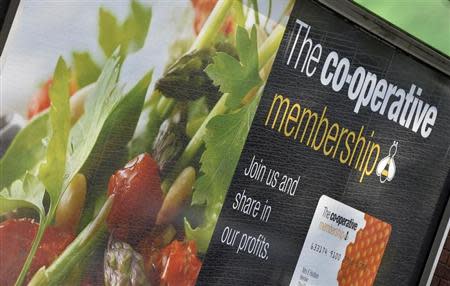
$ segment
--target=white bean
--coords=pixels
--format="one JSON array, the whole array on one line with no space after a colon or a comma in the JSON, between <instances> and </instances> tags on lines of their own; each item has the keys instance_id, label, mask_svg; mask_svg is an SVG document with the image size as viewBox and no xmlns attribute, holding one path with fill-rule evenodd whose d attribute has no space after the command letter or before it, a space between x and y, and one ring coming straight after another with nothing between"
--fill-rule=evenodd
<instances>
[{"instance_id":1,"label":"white bean","mask_svg":"<svg viewBox=\"0 0 450 286\"><path fill-rule=\"evenodd\" d=\"M194 167L186 167L180 174L174 182L170 188L163 202L163 204L157 216L156 224L161 225L169 223L178 215L184 206L187 200L191 197L193 190L193 186L195 182L196 174Z\"/></svg>"},{"instance_id":2,"label":"white bean","mask_svg":"<svg viewBox=\"0 0 450 286\"><path fill-rule=\"evenodd\" d=\"M66 191L64 193L60 201L56 211L55 220L55 226L60 227L69 231L75 232L78 226L80 219L82 210L84 206L86 197L87 188L87 184L85 176L81 174L76 174L73 179Z\"/></svg>"}]
</instances>

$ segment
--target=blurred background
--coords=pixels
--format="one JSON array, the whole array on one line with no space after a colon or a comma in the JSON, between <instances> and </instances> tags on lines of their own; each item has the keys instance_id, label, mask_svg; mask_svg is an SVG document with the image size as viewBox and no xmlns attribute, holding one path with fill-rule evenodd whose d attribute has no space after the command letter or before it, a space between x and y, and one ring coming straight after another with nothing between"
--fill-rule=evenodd
<instances>
[{"instance_id":1,"label":"blurred background","mask_svg":"<svg viewBox=\"0 0 450 286\"><path fill-rule=\"evenodd\" d=\"M450 0L354 0L359 4L398 27L450 57Z\"/></svg>"},{"instance_id":2,"label":"blurred background","mask_svg":"<svg viewBox=\"0 0 450 286\"><path fill-rule=\"evenodd\" d=\"M123 22L129 12L130 0L81 0L77 1L69 0L65 1L55 0L21 0L5 46L1 57L0 68L1 113L18 113L22 116L26 116L27 106L31 96L51 76L58 57L62 56L70 64L73 52L88 52L96 64L104 62L106 58L98 43L99 23L99 8L103 7L117 17L118 22ZM190 0L139 0L138 2L147 7L152 7L152 18L147 37L143 46L140 50L127 56L122 69L120 81L131 87L144 74L152 68L155 80L161 76L170 57L176 41L191 41L195 38L194 23L194 10ZM274 1L262 0L258 2L260 13L267 15L270 6L270 18L274 20L280 18L289 0L280 0ZM8 4L16 0L0 0L0 16L3 20Z\"/></svg>"}]
</instances>

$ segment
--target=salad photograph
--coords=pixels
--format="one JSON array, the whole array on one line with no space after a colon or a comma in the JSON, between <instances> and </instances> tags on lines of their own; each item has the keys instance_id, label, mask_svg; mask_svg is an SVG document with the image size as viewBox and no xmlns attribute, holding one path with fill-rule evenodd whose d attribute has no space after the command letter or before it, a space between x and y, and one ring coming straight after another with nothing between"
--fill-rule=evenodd
<instances>
[{"instance_id":1,"label":"salad photograph","mask_svg":"<svg viewBox=\"0 0 450 286\"><path fill-rule=\"evenodd\" d=\"M283 36L288 16L294 4L292 0L272 0L94 1L26 1L21 1L1 58L0 169L0 285L157 285L172 286L195 285L218 218L274 59Z\"/></svg>"}]
</instances>

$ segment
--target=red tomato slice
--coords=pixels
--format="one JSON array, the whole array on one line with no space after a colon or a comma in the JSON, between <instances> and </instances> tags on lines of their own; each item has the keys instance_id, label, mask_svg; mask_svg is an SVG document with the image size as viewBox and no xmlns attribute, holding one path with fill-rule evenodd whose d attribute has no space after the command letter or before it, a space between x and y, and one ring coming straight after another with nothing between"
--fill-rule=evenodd
<instances>
[{"instance_id":1,"label":"red tomato slice","mask_svg":"<svg viewBox=\"0 0 450 286\"><path fill-rule=\"evenodd\" d=\"M201 268L202 264L200 260L197 256L197 249L194 241L183 242L179 241L173 241L173 242L161 250L158 260L157 267L160 274L160 279L161 285L168 286L194 286Z\"/></svg>"},{"instance_id":2,"label":"red tomato slice","mask_svg":"<svg viewBox=\"0 0 450 286\"><path fill-rule=\"evenodd\" d=\"M199 34L203 26L216 4L218 0L191 0L194 7L195 12L194 29L197 35ZM228 35L233 32L233 19L230 15L226 20L221 30L224 35Z\"/></svg>"},{"instance_id":3,"label":"red tomato slice","mask_svg":"<svg viewBox=\"0 0 450 286\"><path fill-rule=\"evenodd\" d=\"M29 219L11 219L0 223L0 285L7 286L14 284L21 270L31 248L32 243L38 230L39 224ZM53 227L48 227L45 232L32 263L26 279L27 283L31 279L35 272L43 266L49 266L64 250L72 241L75 237L72 234L61 231Z\"/></svg>"},{"instance_id":4,"label":"red tomato slice","mask_svg":"<svg viewBox=\"0 0 450 286\"><path fill-rule=\"evenodd\" d=\"M112 175L109 181L108 191L108 195L115 195L114 203L107 220L108 226L110 231L117 239L131 243L135 243L142 239L146 231L150 229L155 223L156 217L162 205L163 199L163 195L161 189L161 184L157 162L148 154L144 153L131 160L124 168Z\"/></svg>"},{"instance_id":5,"label":"red tomato slice","mask_svg":"<svg viewBox=\"0 0 450 286\"><path fill-rule=\"evenodd\" d=\"M46 81L36 93L32 95L28 107L28 119L32 119L36 115L45 110L50 106L49 90L52 83L52 78ZM70 95L73 95L78 89L76 80L73 77L70 81Z\"/></svg>"}]
</instances>

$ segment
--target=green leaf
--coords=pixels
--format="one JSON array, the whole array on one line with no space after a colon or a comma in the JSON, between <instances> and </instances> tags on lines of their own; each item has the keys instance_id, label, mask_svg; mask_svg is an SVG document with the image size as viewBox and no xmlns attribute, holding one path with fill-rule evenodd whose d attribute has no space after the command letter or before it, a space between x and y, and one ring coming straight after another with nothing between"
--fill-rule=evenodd
<instances>
[{"instance_id":1,"label":"green leaf","mask_svg":"<svg viewBox=\"0 0 450 286\"><path fill-rule=\"evenodd\" d=\"M71 126L70 119L69 86L69 70L63 59L59 57L53 77L53 82L49 90L49 95L51 102L49 113L50 132L45 161L39 168L39 177L45 186L50 196L51 202L55 203L58 199L63 187L65 176L67 157L67 148Z\"/></svg>"},{"instance_id":2,"label":"green leaf","mask_svg":"<svg viewBox=\"0 0 450 286\"><path fill-rule=\"evenodd\" d=\"M135 0L131 1L131 13L125 21L123 25L123 32L128 36L124 38L130 43L129 48L134 52L142 48L145 43L149 28L152 16L152 9L146 7Z\"/></svg>"},{"instance_id":3,"label":"green leaf","mask_svg":"<svg viewBox=\"0 0 450 286\"><path fill-rule=\"evenodd\" d=\"M126 147L133 135L142 110L143 105L148 88L152 78L152 71L150 71L127 93L123 96L110 113L104 122L101 127L101 132L97 132L97 138L88 161L83 165L83 169L90 177L95 172L107 169L109 173L107 177L109 179L110 173L121 165L120 158L127 159L127 151ZM114 158L118 162L111 162L111 158ZM102 167L102 163L107 165Z\"/></svg>"},{"instance_id":4,"label":"green leaf","mask_svg":"<svg viewBox=\"0 0 450 286\"><path fill-rule=\"evenodd\" d=\"M257 35L255 26L252 28L250 36L244 28L238 27L236 36L237 50L239 57L239 61L226 53L220 52L212 59L214 63L209 65L205 70L208 75L213 81L215 85L220 86L221 93L230 93L231 95L226 103L227 107L234 109L240 106L242 99L254 88L262 83L259 73L258 51L257 44Z\"/></svg>"},{"instance_id":5,"label":"green leaf","mask_svg":"<svg viewBox=\"0 0 450 286\"><path fill-rule=\"evenodd\" d=\"M88 158L95 145L98 138L107 119L124 95L121 88L117 83L120 71L120 59L117 50L111 58L107 61L91 95L87 99L85 103L85 112L72 129L70 136L70 143L71 147L70 158L70 168L69 173L75 175L81 168Z\"/></svg>"},{"instance_id":6,"label":"green leaf","mask_svg":"<svg viewBox=\"0 0 450 286\"><path fill-rule=\"evenodd\" d=\"M201 158L201 171L203 174L197 181L195 185L195 191L193 195L193 204L199 204L210 203L219 198L215 196L210 196L211 194L224 195L229 186L231 177L233 176L235 168L239 159L241 151L246 139L256 108L257 100L254 100L249 106L245 106L235 113L216 116L208 123L205 139L205 145L206 149ZM218 192L210 191L208 190L218 190Z\"/></svg>"},{"instance_id":7,"label":"green leaf","mask_svg":"<svg viewBox=\"0 0 450 286\"><path fill-rule=\"evenodd\" d=\"M203 214L204 218L203 223L199 226L194 229L186 218L184 218L184 227L187 240L195 240L199 252L204 254L206 253L212 236L223 204L224 203L218 202L217 203L211 204L206 207Z\"/></svg>"},{"instance_id":8,"label":"green leaf","mask_svg":"<svg viewBox=\"0 0 450 286\"><path fill-rule=\"evenodd\" d=\"M111 56L115 49L120 46L122 56L124 56L131 52L135 52L143 47L147 36L152 16L152 9L140 4L138 1L134 0L131 3L130 13L122 24L116 18L110 11L100 7L99 14L99 43L104 53L107 57Z\"/></svg>"},{"instance_id":9,"label":"green leaf","mask_svg":"<svg viewBox=\"0 0 450 286\"><path fill-rule=\"evenodd\" d=\"M247 136L259 101L259 96L248 105L243 107L234 113L216 116L210 120L206 127L205 144L206 149L201 158L201 175L195 183L192 201L192 205L196 205L205 206L205 210L203 223L197 229L192 229L191 225L185 219L185 227L187 238L196 240L200 252L205 253L206 251L224 200L225 196L230 184Z\"/></svg>"},{"instance_id":10,"label":"green leaf","mask_svg":"<svg viewBox=\"0 0 450 286\"><path fill-rule=\"evenodd\" d=\"M159 131L160 126L163 120L159 115L157 108L161 95L159 92L155 91L150 97L146 104L142 113L144 121L144 129L134 136L128 146L129 160L140 154L146 152L151 153L152 151L154 141Z\"/></svg>"},{"instance_id":11,"label":"green leaf","mask_svg":"<svg viewBox=\"0 0 450 286\"><path fill-rule=\"evenodd\" d=\"M45 188L43 184L34 176L28 173L27 173L23 179L13 182L9 189L5 188L0 192L0 214L6 213L15 209L20 208L34 208L42 216L45 212L43 204L43 200L45 192Z\"/></svg>"},{"instance_id":12,"label":"green leaf","mask_svg":"<svg viewBox=\"0 0 450 286\"><path fill-rule=\"evenodd\" d=\"M33 171L45 155L46 147L43 142L44 138L48 135L48 112L45 112L37 116L22 129L16 136L4 155L0 160L0 172L1 176L0 183L0 189L8 187L15 181L21 179L27 171Z\"/></svg>"},{"instance_id":13,"label":"green leaf","mask_svg":"<svg viewBox=\"0 0 450 286\"><path fill-rule=\"evenodd\" d=\"M86 86L96 81L101 72L100 68L94 61L91 56L88 52L73 52L72 55L73 59L73 63L76 75L78 86L81 88Z\"/></svg>"},{"instance_id":14,"label":"green leaf","mask_svg":"<svg viewBox=\"0 0 450 286\"><path fill-rule=\"evenodd\" d=\"M132 140L129 144L129 152L128 150L129 155L128 157L130 160L140 154L146 152L151 153L152 151L154 142L159 130L162 121L157 112L156 107L151 106L148 110L148 114L149 120L146 122L144 130L138 134Z\"/></svg>"},{"instance_id":15,"label":"green leaf","mask_svg":"<svg viewBox=\"0 0 450 286\"><path fill-rule=\"evenodd\" d=\"M121 28L117 21L116 17L109 11L103 8L99 8L99 43L106 57L110 57L115 50L120 44L121 39L122 35Z\"/></svg>"}]
</instances>

